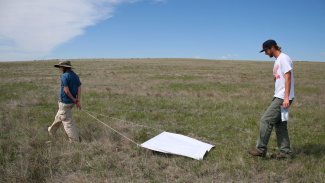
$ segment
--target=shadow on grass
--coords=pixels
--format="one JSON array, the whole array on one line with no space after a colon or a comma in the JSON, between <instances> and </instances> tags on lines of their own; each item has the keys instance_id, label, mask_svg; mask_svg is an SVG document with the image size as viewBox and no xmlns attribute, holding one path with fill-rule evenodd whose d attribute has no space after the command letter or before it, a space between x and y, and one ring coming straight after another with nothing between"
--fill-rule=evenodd
<instances>
[{"instance_id":1,"label":"shadow on grass","mask_svg":"<svg viewBox=\"0 0 325 183\"><path fill-rule=\"evenodd\" d=\"M157 157L168 158L175 158L180 157L190 160L195 160L195 159L181 155L174 154L164 153L160 152L147 149L145 149L146 152L150 152L153 155ZM208 151L207 151L203 158L203 159L207 158L207 157L209 153Z\"/></svg>"},{"instance_id":2,"label":"shadow on grass","mask_svg":"<svg viewBox=\"0 0 325 183\"><path fill-rule=\"evenodd\" d=\"M171 154L164 153L156 151L152 151L152 153L154 156L166 158L177 157L175 155Z\"/></svg>"},{"instance_id":3,"label":"shadow on grass","mask_svg":"<svg viewBox=\"0 0 325 183\"><path fill-rule=\"evenodd\" d=\"M325 156L325 145L323 144L319 144L307 143L309 144L304 144L301 146L296 147L298 148L294 148L297 150L295 150L297 155L300 155L313 156L317 158L319 158Z\"/></svg>"}]
</instances>

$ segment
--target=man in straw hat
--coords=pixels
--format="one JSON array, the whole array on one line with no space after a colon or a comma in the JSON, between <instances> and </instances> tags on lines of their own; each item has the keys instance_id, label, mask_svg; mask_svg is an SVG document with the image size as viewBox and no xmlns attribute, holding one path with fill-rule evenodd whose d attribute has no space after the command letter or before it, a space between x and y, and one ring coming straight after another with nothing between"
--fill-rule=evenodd
<instances>
[{"instance_id":1,"label":"man in straw hat","mask_svg":"<svg viewBox=\"0 0 325 183\"><path fill-rule=\"evenodd\" d=\"M81 107L80 101L81 93L81 83L79 78L77 74L72 70L72 66L70 61L60 61L59 64L53 66L58 68L62 71L61 80L61 86L58 105L60 105L54 121L51 126L48 127L48 131L51 136L55 133L58 128L63 124L66 133L69 138L69 142L80 142L80 138L78 132L75 121L73 120L72 109L75 104L79 110Z\"/></svg>"}]
</instances>

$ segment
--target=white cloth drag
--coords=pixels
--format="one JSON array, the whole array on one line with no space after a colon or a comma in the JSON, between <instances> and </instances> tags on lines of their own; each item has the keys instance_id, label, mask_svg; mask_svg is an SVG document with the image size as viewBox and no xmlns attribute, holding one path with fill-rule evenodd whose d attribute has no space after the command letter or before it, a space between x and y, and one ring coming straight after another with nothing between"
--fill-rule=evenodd
<instances>
[{"instance_id":1,"label":"white cloth drag","mask_svg":"<svg viewBox=\"0 0 325 183\"><path fill-rule=\"evenodd\" d=\"M198 160L202 160L206 152L210 151L210 149L214 147L214 145L208 144L192 138L183 135L167 132L162 132L162 133L145 142L141 144L141 148L142 147L155 151L172 154L185 156L188 157Z\"/></svg>"}]
</instances>

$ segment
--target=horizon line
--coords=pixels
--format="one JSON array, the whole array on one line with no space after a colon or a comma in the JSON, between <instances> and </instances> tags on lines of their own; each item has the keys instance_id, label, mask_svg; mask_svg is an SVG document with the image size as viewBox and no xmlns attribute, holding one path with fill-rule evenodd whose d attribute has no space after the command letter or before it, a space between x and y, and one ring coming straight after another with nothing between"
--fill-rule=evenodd
<instances>
[{"instance_id":1,"label":"horizon line","mask_svg":"<svg viewBox=\"0 0 325 183\"><path fill-rule=\"evenodd\" d=\"M151 60L149 59L156 60L160 59L163 60L172 60L170 59L184 60L188 59L195 60L217 61L233 61L252 62L271 62L274 60L264 60L250 59L252 60L244 59L219 59L205 58L201 58L187 57L189 58L183 57L128 57L130 58L124 57L119 57L115 58L55 58L43 59L23 60L14 60L8 61L4 60L0 60L0 63L9 63L16 62L14 63L21 62L47 62L63 60L68 60L75 61L80 60L78 61L103 60L101 61L108 60ZM295 62L317 62L317 63L321 62L325 62L325 61L305 60L292 60Z\"/></svg>"}]
</instances>

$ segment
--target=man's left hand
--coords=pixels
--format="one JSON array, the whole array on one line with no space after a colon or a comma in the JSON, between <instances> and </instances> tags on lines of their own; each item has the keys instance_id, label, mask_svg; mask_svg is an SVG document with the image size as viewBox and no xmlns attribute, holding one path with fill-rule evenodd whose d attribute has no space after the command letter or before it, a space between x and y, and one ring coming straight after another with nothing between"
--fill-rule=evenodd
<instances>
[{"instance_id":1,"label":"man's left hand","mask_svg":"<svg viewBox=\"0 0 325 183\"><path fill-rule=\"evenodd\" d=\"M80 110L81 109L81 105L80 100L77 100L75 104L76 104L77 108Z\"/></svg>"},{"instance_id":2,"label":"man's left hand","mask_svg":"<svg viewBox=\"0 0 325 183\"><path fill-rule=\"evenodd\" d=\"M290 106L289 99L284 99L283 104L283 106L282 104L283 108L288 108Z\"/></svg>"}]
</instances>

